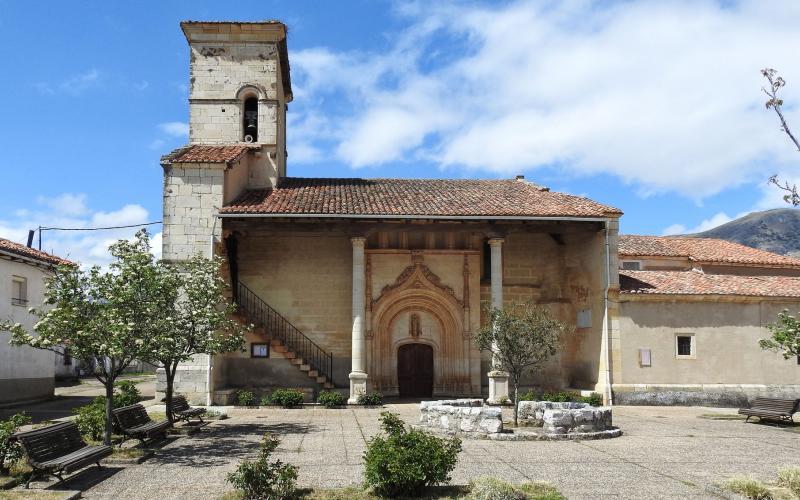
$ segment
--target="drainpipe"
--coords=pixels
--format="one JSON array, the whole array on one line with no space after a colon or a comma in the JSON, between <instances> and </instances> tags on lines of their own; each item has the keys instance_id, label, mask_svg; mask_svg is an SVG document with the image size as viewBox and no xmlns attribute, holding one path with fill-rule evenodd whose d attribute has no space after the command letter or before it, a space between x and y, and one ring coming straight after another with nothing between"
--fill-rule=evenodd
<instances>
[{"instance_id":1,"label":"drainpipe","mask_svg":"<svg viewBox=\"0 0 800 500\"><path fill-rule=\"evenodd\" d=\"M606 403L609 407L613 405L613 399L611 387L610 345L611 344L609 323L610 319L609 314L609 294L611 274L610 263L609 224L609 220L605 219L604 232L605 241L604 245L605 251L605 257L606 279L604 295L604 309L603 332L604 343L603 344L605 364L605 389Z\"/></svg>"},{"instance_id":2,"label":"drainpipe","mask_svg":"<svg viewBox=\"0 0 800 500\"><path fill-rule=\"evenodd\" d=\"M207 374L206 379L207 389L206 406L211 406L212 402L212 360L212 355L208 354L207 357ZM213 260L214 254L215 232L218 218L220 214L216 213L213 216L212 229L209 242L209 258Z\"/></svg>"}]
</instances>

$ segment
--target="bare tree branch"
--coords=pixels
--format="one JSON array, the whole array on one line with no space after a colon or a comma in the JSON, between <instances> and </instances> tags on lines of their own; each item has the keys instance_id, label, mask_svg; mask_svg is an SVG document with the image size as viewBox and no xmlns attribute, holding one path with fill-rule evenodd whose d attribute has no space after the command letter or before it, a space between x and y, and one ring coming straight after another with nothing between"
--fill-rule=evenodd
<instances>
[{"instance_id":1,"label":"bare tree branch","mask_svg":"<svg viewBox=\"0 0 800 500\"><path fill-rule=\"evenodd\" d=\"M785 80L778 74L776 70L769 68L765 68L760 71L769 83L769 88L762 87L762 91L770 98L765 102L766 109L773 109L778 116L782 129L794 144L798 151L800 151L800 142L793 134L790 129L782 112L783 101L778 95L781 88L786 85ZM781 181L776 174L769 178L769 182L787 193L783 197L784 201L794 206L800 206L800 196L797 185L790 184L786 181Z\"/></svg>"}]
</instances>

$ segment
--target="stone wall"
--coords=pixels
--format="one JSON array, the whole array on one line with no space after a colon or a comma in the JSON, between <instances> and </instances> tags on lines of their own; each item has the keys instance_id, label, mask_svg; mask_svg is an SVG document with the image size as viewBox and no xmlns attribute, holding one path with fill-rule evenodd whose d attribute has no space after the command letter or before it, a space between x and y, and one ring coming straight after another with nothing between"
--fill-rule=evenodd
<instances>
[{"instance_id":1,"label":"stone wall","mask_svg":"<svg viewBox=\"0 0 800 500\"><path fill-rule=\"evenodd\" d=\"M612 409L607 407L593 407L586 403L574 402L523 401L519 402L518 416L519 425L524 426L541 427L543 432L547 434L560 434L591 433L604 431L612 429Z\"/></svg>"},{"instance_id":2,"label":"stone wall","mask_svg":"<svg viewBox=\"0 0 800 500\"><path fill-rule=\"evenodd\" d=\"M455 399L457 400L426 401L420 402L420 413L419 426L455 434L497 434L503 432L502 413L501 408L484 406L482 399Z\"/></svg>"}]
</instances>

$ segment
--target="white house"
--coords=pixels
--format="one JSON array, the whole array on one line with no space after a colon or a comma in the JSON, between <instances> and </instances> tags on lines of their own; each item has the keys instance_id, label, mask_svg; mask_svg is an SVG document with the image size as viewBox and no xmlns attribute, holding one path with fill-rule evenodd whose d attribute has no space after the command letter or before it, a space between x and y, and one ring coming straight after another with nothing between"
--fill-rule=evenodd
<instances>
[{"instance_id":1,"label":"white house","mask_svg":"<svg viewBox=\"0 0 800 500\"><path fill-rule=\"evenodd\" d=\"M56 266L62 264L72 264L70 261L0 238L0 318L22 324L31 332L36 318L28 312L28 307L42 305L45 277ZM57 363L63 364L64 360L52 352L21 346L13 346L9 344L10 336L9 332L0 332L0 405L20 402L46 399L53 396L55 369Z\"/></svg>"}]
</instances>

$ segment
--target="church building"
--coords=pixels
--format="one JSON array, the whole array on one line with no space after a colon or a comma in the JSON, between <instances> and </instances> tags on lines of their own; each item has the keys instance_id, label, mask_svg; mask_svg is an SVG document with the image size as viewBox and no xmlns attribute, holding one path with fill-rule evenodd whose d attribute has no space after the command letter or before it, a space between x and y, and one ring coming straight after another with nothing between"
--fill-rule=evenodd
<instances>
[{"instance_id":1,"label":"church building","mask_svg":"<svg viewBox=\"0 0 800 500\"><path fill-rule=\"evenodd\" d=\"M512 300L533 300L573 327L555 360L525 381L525 385L547 390L572 389L600 392L611 403L616 388L625 393L669 391L681 394L705 383L698 376L744 384L748 375L721 361L715 366L732 376L697 368L706 356L727 361L725 340L700 338L704 331L686 331L694 340L694 352L680 339L679 351L694 353L694 364L672 365L672 342L678 329L699 327L679 324L685 309L706 328L727 328L726 315L715 311L719 302L761 304L760 296L711 294L693 303L691 290L675 296L658 278L672 271L650 265L660 259L673 265L677 281L700 274L687 252L650 256L648 247L634 256L643 266L636 271L620 264L619 209L586 198L553 191L524 179L486 180L308 178L288 176L291 152L286 149L286 110L293 98L285 25L280 22L182 22L190 50L190 143L164 156L163 259L177 263L199 253L225 257L225 274L243 320L256 326L244 351L217 356L198 356L178 369L175 389L196 401L229 405L238 389L302 388L312 397L323 389L343 391L353 403L360 394L372 392L411 398L470 396L499 401L508 395L508 376L491 370L490 353L478 351L473 338L485 318L485 305L497 307ZM766 363L776 378L756 384L796 388L800 381L800 367L774 353L763 353L755 343L774 314L729 332L742 338L740 354L762 360L752 366L753 376ZM800 291L800 260L786 258L776 268ZM799 306L800 293L753 307L772 314L777 305ZM756 279L741 272L732 278Z\"/></svg>"}]
</instances>

